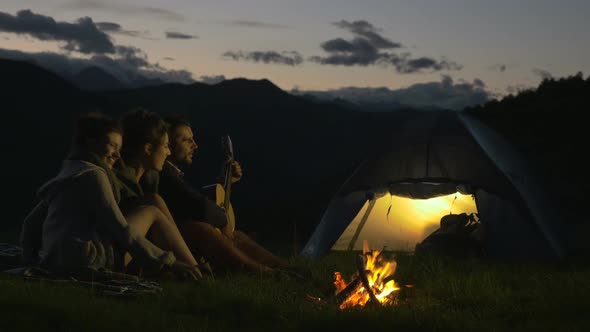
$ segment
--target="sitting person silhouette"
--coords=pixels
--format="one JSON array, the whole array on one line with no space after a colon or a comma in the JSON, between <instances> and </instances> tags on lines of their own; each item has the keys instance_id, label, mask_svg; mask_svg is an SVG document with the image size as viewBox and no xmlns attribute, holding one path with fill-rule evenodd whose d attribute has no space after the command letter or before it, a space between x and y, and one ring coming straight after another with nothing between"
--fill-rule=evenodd
<instances>
[{"instance_id":1,"label":"sitting person silhouette","mask_svg":"<svg viewBox=\"0 0 590 332\"><path fill-rule=\"evenodd\" d=\"M168 157L159 178L158 187L158 192L166 202L181 232L192 251L207 258L213 265L228 270L246 271L268 273L281 271L288 272L295 272L287 261L270 252L241 231L229 227L227 217L223 209L201 191L193 187L183 178L184 174L179 167L191 165L194 154L198 147L195 141L191 125L185 118L179 115L164 118L168 125L171 153ZM238 182L242 175L242 169L237 161L228 166L232 168L232 182Z\"/></svg>"}]
</instances>

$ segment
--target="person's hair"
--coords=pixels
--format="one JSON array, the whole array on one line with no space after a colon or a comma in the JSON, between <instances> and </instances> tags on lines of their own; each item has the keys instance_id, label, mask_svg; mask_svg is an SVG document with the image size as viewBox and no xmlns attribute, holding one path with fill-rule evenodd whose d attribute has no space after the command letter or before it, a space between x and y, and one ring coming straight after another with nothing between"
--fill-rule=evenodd
<instances>
[{"instance_id":1,"label":"person's hair","mask_svg":"<svg viewBox=\"0 0 590 332\"><path fill-rule=\"evenodd\" d=\"M72 140L72 147L75 149L89 149L91 144L95 144L104 140L109 133L115 132L123 135L123 130L119 122L108 115L97 111L93 111L91 112L85 113L77 117Z\"/></svg>"},{"instance_id":2,"label":"person's hair","mask_svg":"<svg viewBox=\"0 0 590 332\"><path fill-rule=\"evenodd\" d=\"M179 127L184 126L191 127L191 123L190 122L184 115L180 114L173 114L165 117L164 120L166 123L168 127L168 134L171 141L172 141L174 137L173 137L175 130Z\"/></svg>"},{"instance_id":3,"label":"person's hair","mask_svg":"<svg viewBox=\"0 0 590 332\"><path fill-rule=\"evenodd\" d=\"M156 113L142 108L135 108L122 115L121 122L124 129L122 154L124 158L136 158L142 151L144 144L149 143L156 145L161 144L163 136L167 133L167 126L163 119Z\"/></svg>"}]
</instances>

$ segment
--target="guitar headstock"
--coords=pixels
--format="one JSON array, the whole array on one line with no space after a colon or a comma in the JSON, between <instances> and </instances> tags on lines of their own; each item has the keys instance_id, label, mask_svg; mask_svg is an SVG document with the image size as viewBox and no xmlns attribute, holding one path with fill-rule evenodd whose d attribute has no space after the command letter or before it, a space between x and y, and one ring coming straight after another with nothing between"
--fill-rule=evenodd
<instances>
[{"instance_id":1,"label":"guitar headstock","mask_svg":"<svg viewBox=\"0 0 590 332\"><path fill-rule=\"evenodd\" d=\"M234 157L233 149L233 145L230 137L228 133L226 135L222 137L222 145L226 159L227 160L229 161L233 161Z\"/></svg>"}]
</instances>

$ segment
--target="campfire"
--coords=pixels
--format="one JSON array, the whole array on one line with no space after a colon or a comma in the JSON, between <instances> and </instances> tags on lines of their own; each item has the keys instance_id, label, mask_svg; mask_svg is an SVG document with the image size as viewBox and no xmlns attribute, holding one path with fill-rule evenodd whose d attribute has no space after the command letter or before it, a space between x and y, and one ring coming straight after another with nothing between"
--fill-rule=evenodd
<instances>
[{"instance_id":1,"label":"campfire","mask_svg":"<svg viewBox=\"0 0 590 332\"><path fill-rule=\"evenodd\" d=\"M335 272L334 284L336 288L336 299L340 309L350 308L356 306L364 306L368 303L380 305L383 304L395 304L396 300L395 296L400 288L392 278L397 266L396 260L386 260L381 251L373 250L369 250L367 241L363 241L363 252L357 258L356 264L357 270L352 276L352 280L348 283L344 280L339 272Z\"/></svg>"}]
</instances>

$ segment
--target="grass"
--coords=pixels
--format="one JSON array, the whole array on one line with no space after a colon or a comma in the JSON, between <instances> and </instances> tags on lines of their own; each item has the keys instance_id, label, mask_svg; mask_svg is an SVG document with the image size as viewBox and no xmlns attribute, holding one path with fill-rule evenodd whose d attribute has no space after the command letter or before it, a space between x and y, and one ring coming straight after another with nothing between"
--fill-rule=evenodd
<instances>
[{"instance_id":1,"label":"grass","mask_svg":"<svg viewBox=\"0 0 590 332\"><path fill-rule=\"evenodd\" d=\"M412 284L413 288L403 288L400 294L401 304L395 306L369 307L340 311L330 300L334 292L332 281L333 271L340 271L347 280L354 270L355 255L351 253L333 253L319 260L292 258L294 264L306 266L312 270L313 279L306 283L285 275L270 277L242 274L223 276L195 283L169 282L162 283L164 290L160 295L144 295L132 298L115 298L97 294L90 289L70 284L23 280L6 275L0 275L0 305L2 330L53 331L235 331L332 331L567 331L590 331L590 320L586 311L590 306L590 267L582 263L554 266L495 264L472 260L456 260L432 257L399 256L396 279L401 285ZM323 298L324 302L311 301L307 295Z\"/></svg>"}]
</instances>

